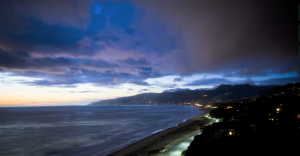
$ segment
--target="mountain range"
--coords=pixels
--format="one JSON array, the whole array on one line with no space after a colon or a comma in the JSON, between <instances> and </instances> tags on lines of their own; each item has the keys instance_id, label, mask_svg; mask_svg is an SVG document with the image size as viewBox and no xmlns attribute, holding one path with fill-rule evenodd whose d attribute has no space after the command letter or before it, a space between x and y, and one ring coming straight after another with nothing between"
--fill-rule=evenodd
<instances>
[{"instance_id":1,"label":"mountain range","mask_svg":"<svg viewBox=\"0 0 300 156\"><path fill-rule=\"evenodd\" d=\"M232 85L221 85L215 89L211 90L188 90L172 92L152 93L147 93L139 94L134 96L124 97L114 99L104 100L97 102L92 103L89 105L135 105L158 104L177 104L198 103L202 104L221 102L237 100L246 99L251 99L253 98L270 96L277 93L283 92L288 90L287 88L291 87L295 85L299 86L299 83L295 84L288 84L284 86L278 86L274 85L270 86L258 86L246 84Z\"/></svg>"}]
</instances>

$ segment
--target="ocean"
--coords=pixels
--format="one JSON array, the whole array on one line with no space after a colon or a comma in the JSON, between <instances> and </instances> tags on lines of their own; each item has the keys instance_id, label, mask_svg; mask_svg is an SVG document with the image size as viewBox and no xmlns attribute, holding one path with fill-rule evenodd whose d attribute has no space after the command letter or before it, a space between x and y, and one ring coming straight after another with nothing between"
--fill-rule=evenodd
<instances>
[{"instance_id":1,"label":"ocean","mask_svg":"<svg viewBox=\"0 0 300 156\"><path fill-rule=\"evenodd\" d=\"M188 119L202 114L203 112L196 108L191 106L175 105L140 105L136 106L63 106L41 107L0 107L0 156L23 156L27 155L34 156L89 156L96 153L104 156L127 146L155 133L177 125Z\"/></svg>"}]
</instances>

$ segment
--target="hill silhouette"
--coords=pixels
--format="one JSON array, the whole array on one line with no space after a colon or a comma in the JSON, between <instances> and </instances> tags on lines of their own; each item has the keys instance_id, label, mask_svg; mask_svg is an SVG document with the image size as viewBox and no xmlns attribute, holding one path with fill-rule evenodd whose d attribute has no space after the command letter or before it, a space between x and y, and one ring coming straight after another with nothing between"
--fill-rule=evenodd
<instances>
[{"instance_id":1,"label":"hill silhouette","mask_svg":"<svg viewBox=\"0 0 300 156\"><path fill-rule=\"evenodd\" d=\"M199 103L220 102L231 100L239 99L247 97L249 98L255 96L259 94L262 96L268 96L274 92L281 91L285 86L257 86L246 84L240 84L238 85L221 85L213 90L189 90L172 92L152 93L147 93L139 94L134 96L124 97L114 99L104 100L97 102L92 103L89 105L135 105L158 104L182 104L190 102Z\"/></svg>"}]
</instances>

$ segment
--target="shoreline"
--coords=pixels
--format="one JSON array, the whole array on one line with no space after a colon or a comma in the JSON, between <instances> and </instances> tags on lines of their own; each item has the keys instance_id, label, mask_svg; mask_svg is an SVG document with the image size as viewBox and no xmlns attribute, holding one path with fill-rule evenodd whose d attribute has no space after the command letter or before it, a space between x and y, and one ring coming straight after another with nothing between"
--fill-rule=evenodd
<instances>
[{"instance_id":1,"label":"shoreline","mask_svg":"<svg viewBox=\"0 0 300 156\"><path fill-rule=\"evenodd\" d=\"M199 123L207 124L210 120L205 120L201 118L203 116L209 113L211 109L203 109L203 114L200 115L187 120L186 121L175 126L153 134L128 146L123 148L108 155L109 156L126 156L139 154L139 156L146 156L150 151L166 146L175 142L179 139L184 139L197 131L200 132L198 128L199 127ZM100 153L96 153L91 155L92 156L97 156L101 155Z\"/></svg>"}]
</instances>

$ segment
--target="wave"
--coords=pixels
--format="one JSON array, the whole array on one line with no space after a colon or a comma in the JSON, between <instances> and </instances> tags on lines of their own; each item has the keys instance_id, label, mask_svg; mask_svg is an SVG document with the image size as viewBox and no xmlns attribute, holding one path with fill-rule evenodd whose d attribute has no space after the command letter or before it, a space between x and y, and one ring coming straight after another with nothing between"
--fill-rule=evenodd
<instances>
[{"instance_id":1,"label":"wave","mask_svg":"<svg viewBox=\"0 0 300 156\"><path fill-rule=\"evenodd\" d=\"M0 155L14 156L22 153L25 155L45 155L57 152L61 155L80 155L81 151L85 153L88 151L91 155L98 152L101 155L106 155L127 146L151 135L164 130L178 125L189 119L204 113L193 107L187 106L159 106L149 105L144 107L136 106L97 106L75 107L55 107L15 108L6 108L5 113L0 113L0 118L5 119L0 121L0 136L7 136L0 139L0 141L5 143L5 146L1 146L0 151Z\"/></svg>"}]
</instances>

